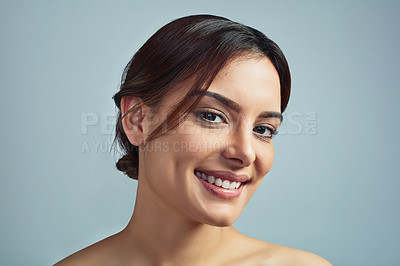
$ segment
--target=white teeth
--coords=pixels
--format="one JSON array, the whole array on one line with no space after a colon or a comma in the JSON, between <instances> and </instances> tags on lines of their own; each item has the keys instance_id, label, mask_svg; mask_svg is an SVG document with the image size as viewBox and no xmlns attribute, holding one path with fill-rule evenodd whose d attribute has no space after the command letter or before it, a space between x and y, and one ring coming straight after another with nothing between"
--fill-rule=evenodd
<instances>
[{"instance_id":1,"label":"white teeth","mask_svg":"<svg viewBox=\"0 0 400 266\"><path fill-rule=\"evenodd\" d=\"M241 185L241 182L237 182L235 187L236 189L240 187L239 186Z\"/></svg>"},{"instance_id":2,"label":"white teeth","mask_svg":"<svg viewBox=\"0 0 400 266\"><path fill-rule=\"evenodd\" d=\"M230 185L230 182L228 180L224 180L222 183L222 187L226 189L229 189Z\"/></svg>"},{"instance_id":3,"label":"white teeth","mask_svg":"<svg viewBox=\"0 0 400 266\"><path fill-rule=\"evenodd\" d=\"M219 178L218 177L215 181L215 185L218 186L222 186L222 180Z\"/></svg>"},{"instance_id":4,"label":"white teeth","mask_svg":"<svg viewBox=\"0 0 400 266\"><path fill-rule=\"evenodd\" d=\"M203 180L207 180L207 176L203 173L202 172L201 177Z\"/></svg>"},{"instance_id":5,"label":"white teeth","mask_svg":"<svg viewBox=\"0 0 400 266\"><path fill-rule=\"evenodd\" d=\"M215 177L213 176L209 176L207 180L209 183L214 184L215 182Z\"/></svg>"},{"instance_id":6,"label":"white teeth","mask_svg":"<svg viewBox=\"0 0 400 266\"><path fill-rule=\"evenodd\" d=\"M195 175L199 178L201 178L206 181L217 186L232 190L233 189L237 189L240 187L241 183L242 182L238 182L232 181L232 182L228 180L223 180L220 178L216 178L213 176L208 176L205 174L198 171L195 171Z\"/></svg>"}]
</instances>

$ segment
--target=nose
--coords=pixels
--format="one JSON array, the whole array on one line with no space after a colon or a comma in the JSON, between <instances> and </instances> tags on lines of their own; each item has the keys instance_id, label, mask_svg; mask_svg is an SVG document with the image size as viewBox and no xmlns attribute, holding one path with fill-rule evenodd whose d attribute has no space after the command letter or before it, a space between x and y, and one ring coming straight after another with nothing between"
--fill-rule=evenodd
<instances>
[{"instance_id":1,"label":"nose","mask_svg":"<svg viewBox=\"0 0 400 266\"><path fill-rule=\"evenodd\" d=\"M256 157L256 152L254 148L253 138L253 134L251 129L248 126L244 125L239 127L235 130L231 130L230 134L227 137L227 141L226 145L223 150L223 156L236 166L241 167L246 167L251 165L255 161Z\"/></svg>"}]
</instances>

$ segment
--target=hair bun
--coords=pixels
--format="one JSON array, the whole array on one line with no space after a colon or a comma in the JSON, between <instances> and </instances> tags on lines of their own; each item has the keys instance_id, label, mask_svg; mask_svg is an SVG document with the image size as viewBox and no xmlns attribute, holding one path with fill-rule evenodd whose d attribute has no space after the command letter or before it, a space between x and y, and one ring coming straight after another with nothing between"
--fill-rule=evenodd
<instances>
[{"instance_id":1,"label":"hair bun","mask_svg":"<svg viewBox=\"0 0 400 266\"><path fill-rule=\"evenodd\" d=\"M116 164L117 169L123 172L129 177L136 180L138 179L138 157L136 152L129 154L125 155L121 158L120 158Z\"/></svg>"}]
</instances>

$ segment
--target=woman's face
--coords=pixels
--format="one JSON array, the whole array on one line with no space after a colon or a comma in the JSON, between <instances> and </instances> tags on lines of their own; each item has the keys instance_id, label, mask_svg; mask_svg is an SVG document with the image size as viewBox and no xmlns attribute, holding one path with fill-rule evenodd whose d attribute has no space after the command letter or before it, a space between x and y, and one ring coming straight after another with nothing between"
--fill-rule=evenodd
<instances>
[{"instance_id":1,"label":"woman's face","mask_svg":"<svg viewBox=\"0 0 400 266\"><path fill-rule=\"evenodd\" d=\"M194 221L220 226L231 225L238 217L266 174L271 169L274 155L273 145L271 137L280 124L280 84L277 72L268 57L251 57L233 61L219 73L211 85L207 93L196 106L194 110L178 127L148 143L145 149L140 151L139 187L146 186L146 192L156 199L156 204L160 204ZM168 111L183 97L184 93L181 89L165 98L157 110L156 116L160 122L165 118ZM146 134L152 132L158 124L145 119L143 129Z\"/></svg>"}]
</instances>

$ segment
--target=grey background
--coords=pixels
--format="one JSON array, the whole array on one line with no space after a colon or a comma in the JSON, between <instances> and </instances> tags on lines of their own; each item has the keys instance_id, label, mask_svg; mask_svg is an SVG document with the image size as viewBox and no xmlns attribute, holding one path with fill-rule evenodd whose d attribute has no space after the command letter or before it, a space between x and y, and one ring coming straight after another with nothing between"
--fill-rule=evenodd
<instances>
[{"instance_id":1,"label":"grey background","mask_svg":"<svg viewBox=\"0 0 400 266\"><path fill-rule=\"evenodd\" d=\"M160 27L173 19L190 14L208 13L221 15L261 30L280 45L290 63L293 79L293 92L281 131L275 140L276 157L273 167L235 225L239 231L259 239L316 253L328 259L335 265L400 265L400 208L398 163L399 159L398 79L399 75L399 1L217 1L197 1L0 1L1 150L0 171L0 265L49 265L84 247L121 230L127 223L133 210L136 182L120 174L113 166L118 157L109 152L115 111L111 97L117 91L122 70L135 51ZM86 120L95 125L84 126Z\"/></svg>"}]
</instances>

